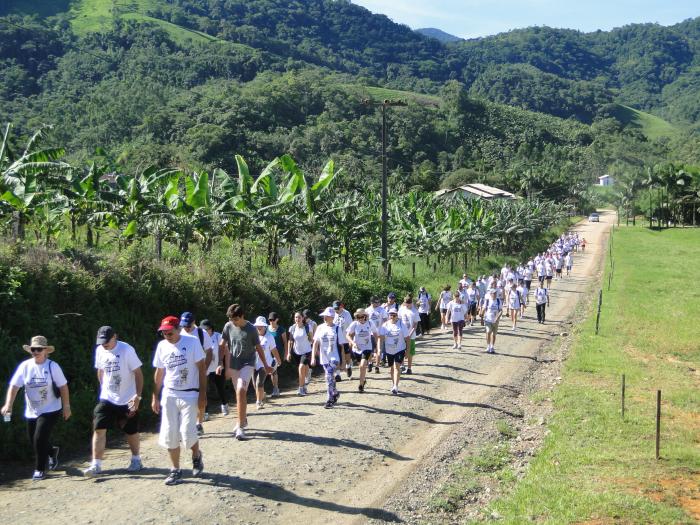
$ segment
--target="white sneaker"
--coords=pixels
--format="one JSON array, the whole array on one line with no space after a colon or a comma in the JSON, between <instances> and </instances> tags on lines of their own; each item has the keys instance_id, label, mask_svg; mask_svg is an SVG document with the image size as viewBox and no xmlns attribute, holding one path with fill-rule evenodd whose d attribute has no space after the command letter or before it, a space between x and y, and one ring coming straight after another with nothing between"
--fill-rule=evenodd
<instances>
[{"instance_id":1,"label":"white sneaker","mask_svg":"<svg viewBox=\"0 0 700 525\"><path fill-rule=\"evenodd\" d=\"M298 396L302 397L306 395L303 387L300 387L298 390Z\"/></svg>"},{"instance_id":2,"label":"white sneaker","mask_svg":"<svg viewBox=\"0 0 700 525\"><path fill-rule=\"evenodd\" d=\"M210 416L208 412L205 412L204 415L204 422L208 422L210 420Z\"/></svg>"},{"instance_id":3,"label":"white sneaker","mask_svg":"<svg viewBox=\"0 0 700 525\"><path fill-rule=\"evenodd\" d=\"M89 467L88 468L83 470L82 472L85 477L87 477L91 478L100 476L102 473L102 468L94 464Z\"/></svg>"},{"instance_id":4,"label":"white sneaker","mask_svg":"<svg viewBox=\"0 0 700 525\"><path fill-rule=\"evenodd\" d=\"M256 408L258 409L262 409L264 407L264 403L261 401L257 401L256 404Z\"/></svg>"},{"instance_id":5,"label":"white sneaker","mask_svg":"<svg viewBox=\"0 0 700 525\"><path fill-rule=\"evenodd\" d=\"M227 416L229 414L228 405L224 404L222 405L221 406L221 412L223 416Z\"/></svg>"},{"instance_id":6,"label":"white sneaker","mask_svg":"<svg viewBox=\"0 0 700 525\"><path fill-rule=\"evenodd\" d=\"M143 469L143 465L141 460L132 458L126 470L129 472L137 472Z\"/></svg>"},{"instance_id":7,"label":"white sneaker","mask_svg":"<svg viewBox=\"0 0 700 525\"><path fill-rule=\"evenodd\" d=\"M462 346L461 344L458 344L457 347L458 350L461 350Z\"/></svg>"},{"instance_id":8,"label":"white sneaker","mask_svg":"<svg viewBox=\"0 0 700 525\"><path fill-rule=\"evenodd\" d=\"M391 392L393 395L397 395L398 393L398 388L396 386L392 386L391 391Z\"/></svg>"},{"instance_id":9,"label":"white sneaker","mask_svg":"<svg viewBox=\"0 0 700 525\"><path fill-rule=\"evenodd\" d=\"M457 345L455 342L452 347L452 349L457 349Z\"/></svg>"},{"instance_id":10,"label":"white sneaker","mask_svg":"<svg viewBox=\"0 0 700 525\"><path fill-rule=\"evenodd\" d=\"M235 439L240 440L238 441L245 440L246 437L244 432L242 428L237 428L235 434Z\"/></svg>"}]
</instances>

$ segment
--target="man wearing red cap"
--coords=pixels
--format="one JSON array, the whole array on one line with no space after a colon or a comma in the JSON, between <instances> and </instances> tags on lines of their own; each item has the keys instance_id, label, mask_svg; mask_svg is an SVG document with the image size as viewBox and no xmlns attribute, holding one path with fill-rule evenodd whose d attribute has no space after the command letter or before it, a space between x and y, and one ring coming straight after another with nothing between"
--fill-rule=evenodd
<instances>
[{"instance_id":1,"label":"man wearing red cap","mask_svg":"<svg viewBox=\"0 0 700 525\"><path fill-rule=\"evenodd\" d=\"M156 347L153 365L156 370L152 405L153 411L157 414L162 412L159 444L167 449L173 466L165 482L166 486L182 483L182 473L180 467L180 444L192 450L193 476L200 476L203 470L202 454L199 448L196 425L199 404L206 400L205 380L206 376L205 354L197 337L181 336L179 326L180 318L173 316L168 316L162 320L158 330L163 337Z\"/></svg>"}]
</instances>

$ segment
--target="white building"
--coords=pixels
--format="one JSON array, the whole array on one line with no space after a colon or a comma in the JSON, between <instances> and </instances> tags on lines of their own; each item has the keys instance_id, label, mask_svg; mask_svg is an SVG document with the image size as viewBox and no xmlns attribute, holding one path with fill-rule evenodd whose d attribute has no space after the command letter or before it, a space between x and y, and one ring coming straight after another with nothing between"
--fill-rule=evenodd
<instances>
[{"instance_id":1,"label":"white building","mask_svg":"<svg viewBox=\"0 0 700 525\"><path fill-rule=\"evenodd\" d=\"M455 194L458 192L464 197L470 199L482 199L486 200L507 199L516 199L517 197L511 193L488 185L477 183L468 184L452 189L444 189L436 192L436 196L447 196Z\"/></svg>"},{"instance_id":2,"label":"white building","mask_svg":"<svg viewBox=\"0 0 700 525\"><path fill-rule=\"evenodd\" d=\"M612 186L614 182L614 180L612 176L606 174L602 176L598 177L599 181L598 185L601 186Z\"/></svg>"}]
</instances>

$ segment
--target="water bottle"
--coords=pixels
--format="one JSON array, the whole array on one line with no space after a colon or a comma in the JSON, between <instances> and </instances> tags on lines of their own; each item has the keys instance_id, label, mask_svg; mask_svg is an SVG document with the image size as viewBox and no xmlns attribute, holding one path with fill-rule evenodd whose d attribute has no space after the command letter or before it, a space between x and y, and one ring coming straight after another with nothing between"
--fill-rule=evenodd
<instances>
[{"instance_id":1,"label":"water bottle","mask_svg":"<svg viewBox=\"0 0 700 525\"><path fill-rule=\"evenodd\" d=\"M9 423L11 420L11 415L12 414L8 413L3 416L3 418L5 423Z\"/></svg>"}]
</instances>

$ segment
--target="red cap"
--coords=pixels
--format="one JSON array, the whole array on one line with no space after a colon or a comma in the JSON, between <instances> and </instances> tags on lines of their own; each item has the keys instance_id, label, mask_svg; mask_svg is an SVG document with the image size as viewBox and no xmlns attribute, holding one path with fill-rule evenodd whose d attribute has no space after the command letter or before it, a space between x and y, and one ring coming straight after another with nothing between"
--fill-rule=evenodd
<instances>
[{"instance_id":1,"label":"red cap","mask_svg":"<svg viewBox=\"0 0 700 525\"><path fill-rule=\"evenodd\" d=\"M168 330L173 329L179 329L180 318L173 316L166 316L161 322L158 331Z\"/></svg>"}]
</instances>

